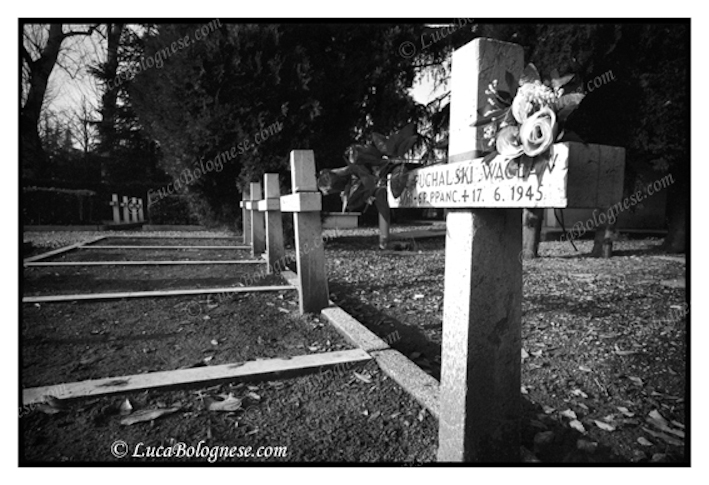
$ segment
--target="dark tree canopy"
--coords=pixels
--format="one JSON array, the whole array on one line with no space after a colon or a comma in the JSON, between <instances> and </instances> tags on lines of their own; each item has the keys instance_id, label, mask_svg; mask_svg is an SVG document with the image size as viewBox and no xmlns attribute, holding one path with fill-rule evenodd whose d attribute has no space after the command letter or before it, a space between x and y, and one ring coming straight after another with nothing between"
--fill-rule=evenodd
<instances>
[{"instance_id":1,"label":"dark tree canopy","mask_svg":"<svg viewBox=\"0 0 709 485\"><path fill-rule=\"evenodd\" d=\"M201 160L209 160L237 146L237 157L231 157L220 173L203 177L190 188L202 193L216 210L233 196L234 182L238 176L241 185L258 180L265 171L283 171L287 166L287 156L291 149L314 149L319 168L343 166L344 150L354 142L367 139L372 132L389 133L411 122L420 121L422 113L407 91L413 84L419 66L415 60L402 57L397 50L403 41L420 38L423 25L354 24L241 24L226 25L168 58L160 69L150 69L138 74L128 90L129 99L145 129L157 140L164 155L163 167L174 177ZM177 40L194 33L195 25L159 25L143 38L145 56L154 55ZM448 44L442 42L419 59L442 59ZM282 123L282 129L258 144L255 136L275 123Z\"/></svg>"}]
</instances>

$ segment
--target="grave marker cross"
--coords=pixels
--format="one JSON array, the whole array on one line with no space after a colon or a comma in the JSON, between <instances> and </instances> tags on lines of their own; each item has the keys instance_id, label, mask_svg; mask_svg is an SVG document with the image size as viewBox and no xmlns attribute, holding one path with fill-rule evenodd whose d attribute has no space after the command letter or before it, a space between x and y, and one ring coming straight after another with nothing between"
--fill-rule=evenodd
<instances>
[{"instance_id":1,"label":"grave marker cross","mask_svg":"<svg viewBox=\"0 0 709 485\"><path fill-rule=\"evenodd\" d=\"M521 209L536 207L608 207L621 199L623 187L624 152L622 148L576 143L554 144L552 161L541 172L521 170L517 161L498 156L485 165L481 159L487 149L482 127L472 126L487 104L486 88L496 79L499 89L508 91L506 71L518 80L523 70L523 48L518 45L479 37L453 53L448 163L415 170L409 173L405 191L396 199L388 189L390 207L447 207L446 226L442 361L438 461L517 462L520 455L521 374L522 230Z\"/></svg>"}]
</instances>

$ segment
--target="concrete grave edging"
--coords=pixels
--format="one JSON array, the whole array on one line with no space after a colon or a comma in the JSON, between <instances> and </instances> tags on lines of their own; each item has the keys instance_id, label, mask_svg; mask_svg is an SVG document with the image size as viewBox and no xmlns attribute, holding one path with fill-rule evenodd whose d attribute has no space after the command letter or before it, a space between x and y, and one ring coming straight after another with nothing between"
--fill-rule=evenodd
<instances>
[{"instance_id":1,"label":"concrete grave edging","mask_svg":"<svg viewBox=\"0 0 709 485\"><path fill-rule=\"evenodd\" d=\"M356 319L330 300L329 306L321 311L321 315L349 342L371 355L383 371L435 417L439 420L439 381L424 371L399 351L391 348L388 343L372 332ZM298 286L297 276L294 272L288 270L281 273L289 285Z\"/></svg>"}]
</instances>

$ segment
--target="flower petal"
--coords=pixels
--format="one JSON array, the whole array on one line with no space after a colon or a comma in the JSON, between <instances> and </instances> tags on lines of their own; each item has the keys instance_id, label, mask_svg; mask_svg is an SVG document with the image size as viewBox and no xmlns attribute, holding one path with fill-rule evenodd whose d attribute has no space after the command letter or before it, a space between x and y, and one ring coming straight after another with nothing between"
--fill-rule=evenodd
<instances>
[{"instance_id":1,"label":"flower petal","mask_svg":"<svg viewBox=\"0 0 709 485\"><path fill-rule=\"evenodd\" d=\"M527 118L522 124L519 131L519 137L525 154L530 157L534 157L544 152L553 144L557 129L556 116L553 110L546 106Z\"/></svg>"},{"instance_id":2,"label":"flower petal","mask_svg":"<svg viewBox=\"0 0 709 485\"><path fill-rule=\"evenodd\" d=\"M506 126L497 132L496 143L496 149L499 154L507 158L515 158L523 153L523 148L520 143L519 134L520 130L518 126Z\"/></svg>"}]
</instances>

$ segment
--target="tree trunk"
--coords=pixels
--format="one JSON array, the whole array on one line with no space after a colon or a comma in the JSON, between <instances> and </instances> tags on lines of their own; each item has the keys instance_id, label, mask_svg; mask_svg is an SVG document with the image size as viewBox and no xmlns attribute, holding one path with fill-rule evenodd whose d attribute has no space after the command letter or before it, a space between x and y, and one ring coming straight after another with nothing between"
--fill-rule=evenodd
<instances>
[{"instance_id":1,"label":"tree trunk","mask_svg":"<svg viewBox=\"0 0 709 485\"><path fill-rule=\"evenodd\" d=\"M116 104L118 92L117 86L110 90L107 83L106 89L102 96L102 102L101 111L102 119L100 125L102 151L108 154L112 153L116 139ZM104 68L104 73L106 81L115 79L118 68L118 50L122 30L124 24L108 24L107 58Z\"/></svg>"},{"instance_id":2,"label":"tree trunk","mask_svg":"<svg viewBox=\"0 0 709 485\"><path fill-rule=\"evenodd\" d=\"M676 183L671 187L667 197L666 214L668 221L668 233L662 245L662 249L668 252L675 253L687 253L687 241L686 232L688 224L689 185L683 170L680 169L675 171L677 178Z\"/></svg>"},{"instance_id":3,"label":"tree trunk","mask_svg":"<svg viewBox=\"0 0 709 485\"><path fill-rule=\"evenodd\" d=\"M387 198L387 189L379 187L375 192L375 202L378 213L380 234L379 241L379 245L380 249L385 249L388 247L391 218L391 212Z\"/></svg>"},{"instance_id":4,"label":"tree trunk","mask_svg":"<svg viewBox=\"0 0 709 485\"><path fill-rule=\"evenodd\" d=\"M594 245L591 252L591 257L597 257L608 258L612 257L612 242L614 238L617 221L617 219L614 219L613 223L599 224L596 229L594 239ZM606 212L599 212L602 214L607 214L607 210Z\"/></svg>"},{"instance_id":5,"label":"tree trunk","mask_svg":"<svg viewBox=\"0 0 709 485\"><path fill-rule=\"evenodd\" d=\"M24 165L33 176L43 178L46 174L48 167L48 158L42 147L41 140L39 136L38 126L49 77L56 63L64 36L61 24L51 24L50 26L46 45L42 50L38 59L32 60L30 55L22 46L22 54L29 67L29 89L26 102L21 109L20 118L21 140L21 156Z\"/></svg>"},{"instance_id":6,"label":"tree trunk","mask_svg":"<svg viewBox=\"0 0 709 485\"><path fill-rule=\"evenodd\" d=\"M668 233L661 248L671 253L686 253L687 245L686 229L688 216L687 205L687 195L684 196L685 201L676 203L670 208Z\"/></svg>"},{"instance_id":7,"label":"tree trunk","mask_svg":"<svg viewBox=\"0 0 709 485\"><path fill-rule=\"evenodd\" d=\"M523 209L522 219L523 235L523 251L522 255L524 259L533 259L538 257L538 250L540 242L544 210L542 209Z\"/></svg>"}]
</instances>

